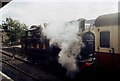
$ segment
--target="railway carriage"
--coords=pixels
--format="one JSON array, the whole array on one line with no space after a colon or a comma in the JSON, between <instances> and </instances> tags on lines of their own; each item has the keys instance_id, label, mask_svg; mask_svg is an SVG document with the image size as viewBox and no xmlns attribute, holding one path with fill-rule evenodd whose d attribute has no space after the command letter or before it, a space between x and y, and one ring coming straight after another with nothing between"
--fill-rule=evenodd
<instances>
[{"instance_id":1,"label":"railway carriage","mask_svg":"<svg viewBox=\"0 0 120 81\"><path fill-rule=\"evenodd\" d=\"M95 52L97 64L102 67L106 68L110 68L115 69L113 68L120 69L120 26L119 28L120 24L120 20L119 22L120 17L120 13L113 13L115 14L111 14L103 15L99 16L95 21L94 26L95 24Z\"/></svg>"}]
</instances>

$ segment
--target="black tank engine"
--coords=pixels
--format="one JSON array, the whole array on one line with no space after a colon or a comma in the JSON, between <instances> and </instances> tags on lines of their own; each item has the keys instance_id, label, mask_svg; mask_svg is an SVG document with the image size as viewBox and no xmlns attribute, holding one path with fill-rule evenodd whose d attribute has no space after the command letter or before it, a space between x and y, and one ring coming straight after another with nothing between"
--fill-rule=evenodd
<instances>
[{"instance_id":1,"label":"black tank engine","mask_svg":"<svg viewBox=\"0 0 120 81\"><path fill-rule=\"evenodd\" d=\"M56 46L49 46L49 41L51 40L47 39L47 37L42 34L42 28L34 28L32 29L31 29L27 31L26 32L26 36L24 36L21 38L21 42L23 53L25 53L27 57L27 59L33 62L42 63L40 62L49 63L49 62L52 63L57 62L58 56L59 53L61 49ZM82 59L83 60L88 59L91 54L94 54L94 49L95 51L94 47L95 49L94 40L95 38L93 33L89 31L82 34L82 36L83 44L84 42L85 46L86 47L82 48L80 55L81 58L80 59L78 55L78 59L80 60Z\"/></svg>"}]
</instances>

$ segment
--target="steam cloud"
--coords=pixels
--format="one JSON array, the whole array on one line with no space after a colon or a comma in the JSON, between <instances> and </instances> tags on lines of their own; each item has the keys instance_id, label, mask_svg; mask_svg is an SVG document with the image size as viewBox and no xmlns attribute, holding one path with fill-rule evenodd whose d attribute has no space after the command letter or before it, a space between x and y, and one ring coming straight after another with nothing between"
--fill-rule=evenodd
<instances>
[{"instance_id":1,"label":"steam cloud","mask_svg":"<svg viewBox=\"0 0 120 81\"><path fill-rule=\"evenodd\" d=\"M79 32L80 20L76 20L74 21L62 22L58 21L60 22L56 22L48 24L48 27L47 25L46 29L43 30L43 32L47 37L48 38L50 39L50 44L55 45L57 44L60 49L61 47L61 50L59 54L59 58L58 61L63 67L67 69L67 76L73 77L73 74L77 72L78 70L79 72L79 68L77 67L76 58L79 54L81 50L81 46L82 47L85 45L82 43L82 39L80 35L83 32Z\"/></svg>"}]
</instances>

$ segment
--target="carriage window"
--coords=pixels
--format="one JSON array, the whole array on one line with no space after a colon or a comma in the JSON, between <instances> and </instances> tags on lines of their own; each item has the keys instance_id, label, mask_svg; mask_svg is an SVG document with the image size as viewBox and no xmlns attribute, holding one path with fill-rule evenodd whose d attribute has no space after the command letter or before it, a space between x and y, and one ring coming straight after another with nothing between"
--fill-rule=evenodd
<instances>
[{"instance_id":1,"label":"carriage window","mask_svg":"<svg viewBox=\"0 0 120 81\"><path fill-rule=\"evenodd\" d=\"M110 32L108 31L104 32L100 32L100 47L102 47L109 48L110 46Z\"/></svg>"}]
</instances>

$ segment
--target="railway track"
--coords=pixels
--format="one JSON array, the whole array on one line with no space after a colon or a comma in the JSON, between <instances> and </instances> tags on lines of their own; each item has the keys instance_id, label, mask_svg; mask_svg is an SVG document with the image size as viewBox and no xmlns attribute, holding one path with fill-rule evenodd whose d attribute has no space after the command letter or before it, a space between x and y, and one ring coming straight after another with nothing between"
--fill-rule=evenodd
<instances>
[{"instance_id":1,"label":"railway track","mask_svg":"<svg viewBox=\"0 0 120 81\"><path fill-rule=\"evenodd\" d=\"M28 76L36 81L40 81L40 79L24 71L19 68L12 65L8 63L6 62L8 61L4 61L3 58L1 61L0 59L1 62L6 64L16 70L19 71L24 74Z\"/></svg>"},{"instance_id":2,"label":"railway track","mask_svg":"<svg viewBox=\"0 0 120 81\"><path fill-rule=\"evenodd\" d=\"M57 71L59 72L60 71L56 69L61 67L54 68L56 67L51 66L51 63L50 66L47 62L47 64L43 63L40 64L39 62L39 64L30 62L31 61L26 60L26 59L16 55L14 55L14 59L16 59L26 63L30 65L33 65L39 68L40 66L44 66ZM2 50L0 50L1 53L8 56L12 58L14 53L12 53Z\"/></svg>"},{"instance_id":3,"label":"railway track","mask_svg":"<svg viewBox=\"0 0 120 81\"><path fill-rule=\"evenodd\" d=\"M41 65L43 64L39 65L33 64L27 60L24 59L16 55L14 55L14 61L18 61L17 60L22 62L25 64L21 64L25 67L26 70L27 68L28 67L28 69L29 69L32 65L32 68L30 74L28 70L27 71L24 71L24 68L21 69L21 68L17 66L17 67L13 64L9 63L9 61L13 60L12 57L13 59L13 54L5 51L4 50L0 50L0 53L4 54L3 55L3 56L2 60L0 60L1 61L3 61L1 62L12 68L18 71L19 71L25 75L27 75L27 76L32 78L33 80L34 81L63 81L59 78L61 78L61 72L60 75L57 71L56 73L56 70L53 71L54 68L50 67L47 65ZM36 73L32 73L32 70L36 70L37 67L38 72ZM6 56L7 56L7 59L3 57ZM27 66L25 65L29 65ZM65 79L64 81L66 81Z\"/></svg>"},{"instance_id":4,"label":"railway track","mask_svg":"<svg viewBox=\"0 0 120 81\"><path fill-rule=\"evenodd\" d=\"M15 55L13 56L13 53L8 52L3 50L0 50L0 54L1 53L12 58L13 57L16 59L27 63L31 63L29 61L22 58L14 54Z\"/></svg>"},{"instance_id":5,"label":"railway track","mask_svg":"<svg viewBox=\"0 0 120 81\"><path fill-rule=\"evenodd\" d=\"M42 81L40 79L35 76L30 74L31 73L26 72L18 67L15 66L7 62L10 61L5 59L6 58L1 58L3 59L0 59L1 62L5 64L18 71L26 75L36 81ZM7 52L0 50L1 53L11 58L11 61L13 56L9 54L7 54ZM29 62L25 60L18 57L15 57L13 58L23 62L29 63Z\"/></svg>"}]
</instances>

